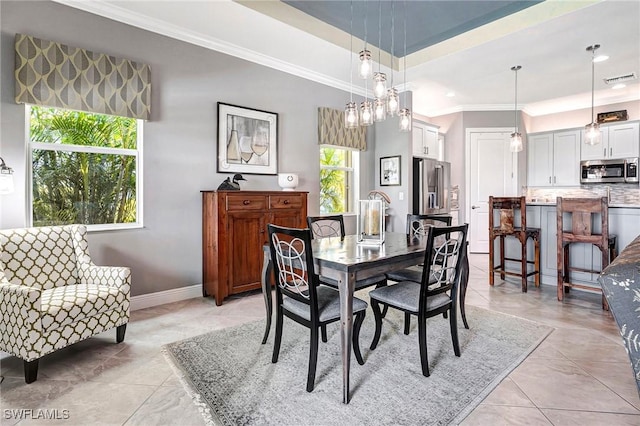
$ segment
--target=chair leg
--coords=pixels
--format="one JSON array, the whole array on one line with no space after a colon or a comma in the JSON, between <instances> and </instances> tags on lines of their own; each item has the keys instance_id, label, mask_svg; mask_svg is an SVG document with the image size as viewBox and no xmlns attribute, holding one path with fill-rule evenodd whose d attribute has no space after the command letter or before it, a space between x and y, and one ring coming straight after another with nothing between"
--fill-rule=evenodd
<instances>
[{"instance_id":1,"label":"chair leg","mask_svg":"<svg viewBox=\"0 0 640 426\"><path fill-rule=\"evenodd\" d=\"M527 239L523 238L521 241L521 272L522 290L523 294L527 292Z\"/></svg>"},{"instance_id":2,"label":"chair leg","mask_svg":"<svg viewBox=\"0 0 640 426\"><path fill-rule=\"evenodd\" d=\"M489 241L489 282L490 286L494 286L494 239L490 234Z\"/></svg>"},{"instance_id":3,"label":"chair leg","mask_svg":"<svg viewBox=\"0 0 640 426\"><path fill-rule=\"evenodd\" d=\"M37 379L38 369L39 363L39 359L31 361L24 361L24 370L25 382L28 384L35 382Z\"/></svg>"},{"instance_id":4,"label":"chair leg","mask_svg":"<svg viewBox=\"0 0 640 426\"><path fill-rule=\"evenodd\" d=\"M357 313L355 318L352 339L352 344L355 356L357 361L360 365L364 365L364 361L360 350L359 341L359 335L362 324L365 318L365 311Z\"/></svg>"},{"instance_id":5,"label":"chair leg","mask_svg":"<svg viewBox=\"0 0 640 426\"><path fill-rule=\"evenodd\" d=\"M317 327L311 327L310 346L309 364L308 373L307 384L306 388L307 392L312 392L314 388L314 384L316 371L318 351L319 340L318 329Z\"/></svg>"},{"instance_id":6,"label":"chair leg","mask_svg":"<svg viewBox=\"0 0 640 426\"><path fill-rule=\"evenodd\" d=\"M535 286L538 287L540 286L540 278L541 274L540 263L540 239L537 235L535 239L534 237L534 267L536 272L537 272L534 276L535 282Z\"/></svg>"},{"instance_id":7,"label":"chair leg","mask_svg":"<svg viewBox=\"0 0 640 426\"><path fill-rule=\"evenodd\" d=\"M124 341L127 324L123 324L123 325L117 327L116 330L116 343L120 343Z\"/></svg>"},{"instance_id":8,"label":"chair leg","mask_svg":"<svg viewBox=\"0 0 640 426\"><path fill-rule=\"evenodd\" d=\"M504 273L506 267L504 257L505 259L505 238L502 234L499 238L500 254L500 272L500 277L503 282L507 276Z\"/></svg>"},{"instance_id":9,"label":"chair leg","mask_svg":"<svg viewBox=\"0 0 640 426\"><path fill-rule=\"evenodd\" d=\"M466 318L465 305L466 293L469 277L469 265L468 256L465 248L464 260L463 258L461 275L459 284L460 290L459 302L461 315L465 329L470 329Z\"/></svg>"},{"instance_id":10,"label":"chair leg","mask_svg":"<svg viewBox=\"0 0 640 426\"><path fill-rule=\"evenodd\" d=\"M404 328L404 333L405 335L409 335L410 334L410 330L411 316L409 313L405 313Z\"/></svg>"},{"instance_id":11,"label":"chair leg","mask_svg":"<svg viewBox=\"0 0 640 426\"><path fill-rule=\"evenodd\" d=\"M326 324L322 324L324 325L321 325L321 334L322 342L325 343L328 341L327 333Z\"/></svg>"},{"instance_id":12,"label":"chair leg","mask_svg":"<svg viewBox=\"0 0 640 426\"><path fill-rule=\"evenodd\" d=\"M460 350L458 334L457 323L457 315L452 308L450 316L449 314L450 320L450 326L453 346L455 355L460 358Z\"/></svg>"},{"instance_id":13,"label":"chair leg","mask_svg":"<svg viewBox=\"0 0 640 426\"><path fill-rule=\"evenodd\" d=\"M425 377L429 377L430 373L428 364L427 343L427 325L426 318L419 316L418 319L418 327L419 341L420 357L422 372Z\"/></svg>"},{"instance_id":14,"label":"chair leg","mask_svg":"<svg viewBox=\"0 0 640 426\"><path fill-rule=\"evenodd\" d=\"M375 320L375 325L376 327L373 339L369 349L374 350L379 342L381 334L382 324L382 314L380 308L380 304L375 299L371 299L371 305Z\"/></svg>"},{"instance_id":15,"label":"chair leg","mask_svg":"<svg viewBox=\"0 0 640 426\"><path fill-rule=\"evenodd\" d=\"M276 324L274 344L273 352L272 357L272 363L277 363L279 355L279 351L280 349L282 336L283 318L282 308L279 305L276 310Z\"/></svg>"}]
</instances>

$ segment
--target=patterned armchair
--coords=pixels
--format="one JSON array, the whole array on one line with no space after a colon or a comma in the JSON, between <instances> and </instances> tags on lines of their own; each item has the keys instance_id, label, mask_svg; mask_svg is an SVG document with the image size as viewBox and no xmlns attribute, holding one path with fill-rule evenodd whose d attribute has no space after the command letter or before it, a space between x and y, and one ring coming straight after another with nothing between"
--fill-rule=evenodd
<instances>
[{"instance_id":1,"label":"patterned armchair","mask_svg":"<svg viewBox=\"0 0 640 426\"><path fill-rule=\"evenodd\" d=\"M115 327L117 344L123 341L130 314L130 270L126 267L107 267L93 265L88 250L86 226L81 225L0 230L0 329L0 350L24 360L25 381L30 384L37 379L38 363L40 358L54 351Z\"/></svg>"}]
</instances>

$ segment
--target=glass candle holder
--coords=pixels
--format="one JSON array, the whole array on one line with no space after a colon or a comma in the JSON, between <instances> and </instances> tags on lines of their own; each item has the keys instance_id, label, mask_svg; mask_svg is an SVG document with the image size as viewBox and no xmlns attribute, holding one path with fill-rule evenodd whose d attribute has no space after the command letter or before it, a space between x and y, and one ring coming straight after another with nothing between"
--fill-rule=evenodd
<instances>
[{"instance_id":1,"label":"glass candle holder","mask_svg":"<svg viewBox=\"0 0 640 426\"><path fill-rule=\"evenodd\" d=\"M384 204L382 200L359 200L358 221L358 243L369 244L382 244L384 241Z\"/></svg>"}]
</instances>

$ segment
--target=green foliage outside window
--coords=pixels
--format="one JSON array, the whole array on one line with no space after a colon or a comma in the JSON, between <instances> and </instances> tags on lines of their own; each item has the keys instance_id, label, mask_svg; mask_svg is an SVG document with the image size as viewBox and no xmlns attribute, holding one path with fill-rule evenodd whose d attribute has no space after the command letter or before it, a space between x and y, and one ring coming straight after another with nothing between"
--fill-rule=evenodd
<instances>
[{"instance_id":1,"label":"green foliage outside window","mask_svg":"<svg viewBox=\"0 0 640 426\"><path fill-rule=\"evenodd\" d=\"M98 224L136 223L137 219L136 194L136 172L137 120L129 118L32 106L30 121L30 137L32 143L52 144L48 146L33 144L32 153L33 226L69 224L73 223ZM129 152L108 153L113 149L134 150Z\"/></svg>"},{"instance_id":2,"label":"green foliage outside window","mask_svg":"<svg viewBox=\"0 0 640 426\"><path fill-rule=\"evenodd\" d=\"M320 150L320 213L324 214L333 213L342 213L348 211L348 191L350 167L351 167L349 151L341 149L322 147Z\"/></svg>"}]
</instances>

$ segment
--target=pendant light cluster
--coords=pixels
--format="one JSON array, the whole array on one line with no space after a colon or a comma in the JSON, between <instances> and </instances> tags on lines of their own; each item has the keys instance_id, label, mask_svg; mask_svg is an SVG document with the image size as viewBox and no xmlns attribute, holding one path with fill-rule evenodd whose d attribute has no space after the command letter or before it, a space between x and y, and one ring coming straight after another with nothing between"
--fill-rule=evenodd
<instances>
[{"instance_id":1,"label":"pendant light cluster","mask_svg":"<svg viewBox=\"0 0 640 426\"><path fill-rule=\"evenodd\" d=\"M514 132L510 136L510 152L519 152L523 150L522 136L518 129L518 123L517 100L517 88L518 90L517 81L517 77L518 71L522 68L519 64L510 68L515 72L515 90L514 113Z\"/></svg>"},{"instance_id":2,"label":"pendant light cluster","mask_svg":"<svg viewBox=\"0 0 640 426\"><path fill-rule=\"evenodd\" d=\"M600 46L599 44L594 44L586 48L587 51L592 53L591 64L592 71L591 100L591 123L585 126L585 143L588 145L598 145L601 141L601 132L598 124L595 120L594 113L594 84L595 62L595 54L597 50Z\"/></svg>"},{"instance_id":3,"label":"pendant light cluster","mask_svg":"<svg viewBox=\"0 0 640 426\"><path fill-rule=\"evenodd\" d=\"M384 121L387 116L400 116L400 131L411 131L411 116L410 111L406 106L406 93L404 97L405 108L400 109L398 91L393 86L394 33L395 29L394 2L391 3L391 87L387 89L387 75L381 71L382 13L382 2L379 0L379 10L378 71L374 72L371 52L367 47L367 35L366 2L365 0L364 47L359 53L359 61L358 74L365 82L365 99L360 105L359 111L353 100L353 62L352 58L353 46L353 0L351 6L351 12L350 75L350 102L346 104L344 116L346 128L355 128L359 125L368 126L376 122ZM405 69L404 76L406 86L406 3L405 1L404 30L404 49L405 53L404 64ZM368 80L372 79L373 102L368 99Z\"/></svg>"}]
</instances>

